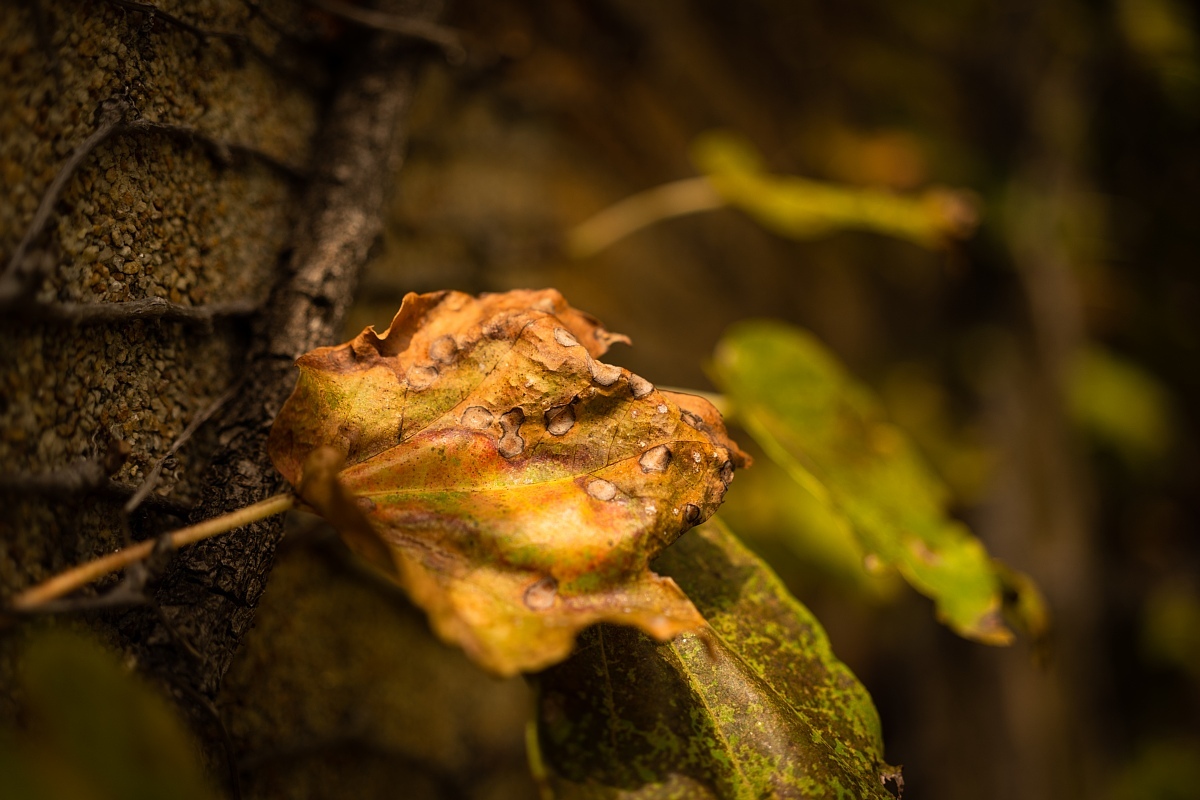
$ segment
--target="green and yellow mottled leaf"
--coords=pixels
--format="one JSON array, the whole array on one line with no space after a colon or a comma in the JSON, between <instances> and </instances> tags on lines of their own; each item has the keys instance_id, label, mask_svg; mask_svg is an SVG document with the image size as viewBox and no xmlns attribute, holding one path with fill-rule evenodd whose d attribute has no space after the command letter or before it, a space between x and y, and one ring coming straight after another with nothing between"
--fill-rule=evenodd
<instances>
[{"instance_id":1,"label":"green and yellow mottled leaf","mask_svg":"<svg viewBox=\"0 0 1200 800\"><path fill-rule=\"evenodd\" d=\"M861 547L864 563L874 567L894 566L912 586L935 601L939 617L960 635L990 644L1007 644L1013 639L1001 616L1003 591L1018 584L1004 575L965 525L947 516L948 492L944 485L927 469L903 433L887 421L880 406L867 389L850 376L812 335L781 322L745 322L732 328L717 347L713 375L733 401L736 416L770 456L804 488L847 522ZM1031 628L1044 629L1044 612L1037 597L1030 596L1023 609L1039 608L1042 619L1028 619Z\"/></svg>"},{"instance_id":2,"label":"green and yellow mottled leaf","mask_svg":"<svg viewBox=\"0 0 1200 800\"><path fill-rule=\"evenodd\" d=\"M703 624L701 617L674 582L649 571L649 558L717 510L736 467L747 463L710 404L698 397L659 391L641 377L597 360L613 341L627 341L567 304L558 292L547 289L472 297L458 292L408 295L388 330L379 335L370 327L348 344L316 350L298 359L301 375L296 390L277 417L268 446L274 463L306 503L336 524L352 547L394 575L444 639L459 645L479 664L501 675L541 668L567 657L579 630L598 621L626 623L664 640Z\"/></svg>"},{"instance_id":3,"label":"green and yellow mottled leaf","mask_svg":"<svg viewBox=\"0 0 1200 800\"><path fill-rule=\"evenodd\" d=\"M884 763L878 718L867 691L832 653L824 631L807 610L790 596L777 577L716 520L691 532L659 557L654 567L677 580L711 625L661 644L631 629L602 625L586 633L572 658L538 676L538 753L546 785L557 798L722 798L891 798L884 783L899 780L899 772Z\"/></svg>"}]
</instances>

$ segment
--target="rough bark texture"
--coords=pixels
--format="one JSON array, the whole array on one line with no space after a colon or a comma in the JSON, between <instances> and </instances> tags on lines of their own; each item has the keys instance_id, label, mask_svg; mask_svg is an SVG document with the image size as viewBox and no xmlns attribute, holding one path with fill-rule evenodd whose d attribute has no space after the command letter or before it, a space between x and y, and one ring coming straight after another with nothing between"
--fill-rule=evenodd
<instances>
[{"instance_id":1,"label":"rough bark texture","mask_svg":"<svg viewBox=\"0 0 1200 800\"><path fill-rule=\"evenodd\" d=\"M299 353L334 340L360 269L376 237L415 69L426 50L398 37L340 27L294 3L262 4L225 0L143 5L115 2L6 4L0 12L0 166L5 188L0 200L0 248L7 322L0 330L0 461L7 512L0 524L0 586L5 595L121 544L121 502L192 420L240 379L236 397L164 468L158 494L175 500L196 521L259 499L281 488L262 448L271 419L294 383L292 361ZM177 688L186 705L202 709L217 691L262 592L282 527L277 520L181 555L162 577L150 606L87 618L94 631L125 649L147 672ZM0 684L7 688L27 625L0 639ZM108 437L124 441L132 453L112 479L97 469ZM78 161L56 202L43 201L65 162ZM171 520L160 515L133 519L134 532L154 533ZM15 712L11 691L0 692L0 720ZM433 4L409 4L394 11L427 17ZM244 310L255 307L248 324L217 311Z\"/></svg>"},{"instance_id":2,"label":"rough bark texture","mask_svg":"<svg viewBox=\"0 0 1200 800\"><path fill-rule=\"evenodd\" d=\"M243 372L245 383L219 427L219 447L213 456L196 519L207 518L255 502L285 487L265 453L266 437L275 415L295 383L294 359L300 354L335 339L359 270L379 232L386 177L394 173L395 131L411 95L412 58L404 58L388 40L377 40L348 66L316 151L323 160L306 194L287 275L273 293L264 313L257 321ZM253 622L254 609L263 590L282 528L279 518L257 524L241 535L205 542L179 557L156 598L176 628L203 657L202 662L155 634L159 621L147 614L129 615L122 627L131 644L158 669L160 665L209 696L215 693L242 636Z\"/></svg>"}]
</instances>

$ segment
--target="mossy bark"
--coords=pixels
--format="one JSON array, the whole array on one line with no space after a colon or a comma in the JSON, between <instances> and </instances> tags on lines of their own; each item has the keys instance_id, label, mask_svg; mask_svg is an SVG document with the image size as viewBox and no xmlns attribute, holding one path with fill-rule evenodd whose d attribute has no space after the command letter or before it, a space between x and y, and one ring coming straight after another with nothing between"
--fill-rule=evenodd
<instances>
[{"instance_id":1,"label":"mossy bark","mask_svg":"<svg viewBox=\"0 0 1200 800\"><path fill-rule=\"evenodd\" d=\"M141 482L192 419L236 384L234 398L163 470L153 511L136 513L130 524L136 538L180 524L161 508L196 521L260 499L281 487L263 451L267 428L294 381L294 356L335 339L360 267L379 233L386 183L397 168L398 141L419 51L395 38L346 29L335 35L310 29L314 21L302 4L210 0L198 3L160 2L155 14L137 4L41 2L0 7L0 260L6 267L7 307L0 314L0 469L6 512L0 517L0 586L6 595L119 545L124 538L121 507L131 487ZM169 687L194 711L215 694L262 593L282 526L276 520L176 556L144 607L87 616L86 623ZM98 462L109 438L127 443L130 456L113 476L69 481L84 460ZM112 132L83 158L46 216L38 207L65 162L114 118ZM0 638L0 685L8 686L28 624ZM160 298L150 317L120 303ZM0 720L15 714L16 699L0 691ZM248 306L258 309L238 317L221 311ZM104 305L104 322L84 319Z\"/></svg>"}]
</instances>

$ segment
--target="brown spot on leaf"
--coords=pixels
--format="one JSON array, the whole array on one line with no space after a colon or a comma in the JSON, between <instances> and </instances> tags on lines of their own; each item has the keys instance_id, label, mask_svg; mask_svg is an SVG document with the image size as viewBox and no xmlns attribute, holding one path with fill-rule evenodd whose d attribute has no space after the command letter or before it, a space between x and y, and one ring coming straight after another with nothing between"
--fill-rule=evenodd
<instances>
[{"instance_id":1,"label":"brown spot on leaf","mask_svg":"<svg viewBox=\"0 0 1200 800\"><path fill-rule=\"evenodd\" d=\"M569 432L574 425L576 420L574 411L571 404L550 408L545 413L545 420L547 431L555 436L561 436Z\"/></svg>"},{"instance_id":2,"label":"brown spot on leaf","mask_svg":"<svg viewBox=\"0 0 1200 800\"><path fill-rule=\"evenodd\" d=\"M417 365L409 369L406 375L407 382L414 391L421 391L429 387L438 377L438 372L435 367L428 365Z\"/></svg>"},{"instance_id":3,"label":"brown spot on leaf","mask_svg":"<svg viewBox=\"0 0 1200 800\"><path fill-rule=\"evenodd\" d=\"M587 484L587 493L592 497L601 501L608 501L613 499L616 495L618 491L616 486L612 483L603 479L594 479Z\"/></svg>"},{"instance_id":4,"label":"brown spot on leaf","mask_svg":"<svg viewBox=\"0 0 1200 800\"><path fill-rule=\"evenodd\" d=\"M520 408L515 408L500 416L500 424L502 431L502 436L497 444L497 448L501 455L509 459L513 458L522 453L525 446L525 440L519 435L520 427L524 420L524 414Z\"/></svg>"},{"instance_id":5,"label":"brown spot on leaf","mask_svg":"<svg viewBox=\"0 0 1200 800\"><path fill-rule=\"evenodd\" d=\"M461 424L465 427L474 430L485 430L493 424L494 420L494 416L491 411L480 406L471 406L464 411L461 420Z\"/></svg>"},{"instance_id":6,"label":"brown spot on leaf","mask_svg":"<svg viewBox=\"0 0 1200 800\"><path fill-rule=\"evenodd\" d=\"M632 394L635 399L641 399L651 394L654 390L653 384L640 376L631 373L629 377L629 384L631 388Z\"/></svg>"},{"instance_id":7,"label":"brown spot on leaf","mask_svg":"<svg viewBox=\"0 0 1200 800\"><path fill-rule=\"evenodd\" d=\"M663 444L652 448L643 453L638 462L642 472L647 474L665 472L671 459L671 452L667 445Z\"/></svg>"},{"instance_id":8,"label":"brown spot on leaf","mask_svg":"<svg viewBox=\"0 0 1200 800\"><path fill-rule=\"evenodd\" d=\"M621 376L622 372L621 368L616 366L603 363L594 359L590 359L588 363L589 371L593 381L599 385L605 387L610 386L617 382Z\"/></svg>"},{"instance_id":9,"label":"brown spot on leaf","mask_svg":"<svg viewBox=\"0 0 1200 800\"><path fill-rule=\"evenodd\" d=\"M458 352L458 348L453 335L445 335L434 340L430 345L428 351L429 358L436 362L447 365L452 364Z\"/></svg>"},{"instance_id":10,"label":"brown spot on leaf","mask_svg":"<svg viewBox=\"0 0 1200 800\"><path fill-rule=\"evenodd\" d=\"M535 582L525 591L523 599L526 606L534 610L544 610L553 607L557 597L558 583L553 577L547 576Z\"/></svg>"}]
</instances>

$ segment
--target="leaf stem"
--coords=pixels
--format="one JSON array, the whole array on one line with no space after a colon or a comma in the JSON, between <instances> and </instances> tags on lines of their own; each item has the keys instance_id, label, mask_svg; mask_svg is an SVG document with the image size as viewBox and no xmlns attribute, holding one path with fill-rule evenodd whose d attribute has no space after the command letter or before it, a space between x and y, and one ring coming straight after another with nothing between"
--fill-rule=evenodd
<instances>
[{"instance_id":1,"label":"leaf stem","mask_svg":"<svg viewBox=\"0 0 1200 800\"><path fill-rule=\"evenodd\" d=\"M631 196L601 211L569 232L565 244L568 255L577 259L588 257L641 229L661 220L723 207L727 203L715 190L707 177L702 176L677 181L656 187Z\"/></svg>"},{"instance_id":2,"label":"leaf stem","mask_svg":"<svg viewBox=\"0 0 1200 800\"><path fill-rule=\"evenodd\" d=\"M10 608L16 611L29 611L44 603L61 597L99 578L147 558L151 555L161 538L144 541L62 572L41 583L22 592L11 599ZM214 518L163 535L170 549L177 549L239 528L249 524L294 508L297 500L292 493L282 493Z\"/></svg>"}]
</instances>

